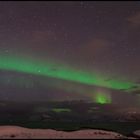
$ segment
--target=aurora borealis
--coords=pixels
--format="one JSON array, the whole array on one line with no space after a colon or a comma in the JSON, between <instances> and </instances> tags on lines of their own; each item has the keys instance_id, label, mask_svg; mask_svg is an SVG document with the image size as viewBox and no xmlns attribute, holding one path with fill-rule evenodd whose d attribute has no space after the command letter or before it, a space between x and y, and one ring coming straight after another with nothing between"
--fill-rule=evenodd
<instances>
[{"instance_id":1,"label":"aurora borealis","mask_svg":"<svg viewBox=\"0 0 140 140\"><path fill-rule=\"evenodd\" d=\"M139 63L140 57L139 37L140 24L139 20L140 16L140 2L88 2L84 1L70 2L37 2L0 2L0 7L1 11L0 16L0 68L1 72L0 77L1 88L0 97L8 99L18 96L19 89L22 87L21 96L22 94L28 96L30 93L30 97L35 98L34 96L45 99L52 98L52 91L54 100L61 99L66 100L76 98L74 99L88 98L88 99L101 104L107 103L122 102L123 98L128 104L132 98L133 103L138 97L134 93L140 90L140 83L138 82L140 77L140 67ZM7 91L7 86L12 86L14 87ZM5 70L6 74L1 73Z\"/></svg>"},{"instance_id":2,"label":"aurora borealis","mask_svg":"<svg viewBox=\"0 0 140 140\"><path fill-rule=\"evenodd\" d=\"M41 75L45 76L58 78L70 81L79 82L84 84L101 86L104 87L116 89L124 89L126 90L134 86L135 84L128 82L123 82L115 80L109 81L104 82L104 78L101 78L95 74L90 74L87 72L80 71L76 70L71 69L73 68L69 68L65 67L61 69L63 70L57 70L57 67L55 71L51 70L54 68L51 66L55 64L48 64L50 63L43 64L40 62L41 63L36 63L29 60L25 58L23 59L16 57L18 58L7 57L7 56L5 57L0 57L0 68L2 69L9 70L13 70L21 72L34 74Z\"/></svg>"}]
</instances>

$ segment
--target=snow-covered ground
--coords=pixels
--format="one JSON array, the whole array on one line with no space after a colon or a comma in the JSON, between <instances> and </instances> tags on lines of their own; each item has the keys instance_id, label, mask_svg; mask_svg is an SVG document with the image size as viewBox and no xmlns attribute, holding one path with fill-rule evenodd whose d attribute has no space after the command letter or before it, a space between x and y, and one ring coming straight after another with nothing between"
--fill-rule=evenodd
<instances>
[{"instance_id":1,"label":"snow-covered ground","mask_svg":"<svg viewBox=\"0 0 140 140\"><path fill-rule=\"evenodd\" d=\"M0 126L0 139L12 138L21 138L28 139L33 138L33 139L37 138L46 139L61 139L65 138L66 139L76 138L85 139L85 138L90 139L119 139L126 138L126 137L118 133L109 131L99 130L90 129L86 130L82 130L70 132L58 131L50 129L31 129L15 126Z\"/></svg>"},{"instance_id":2,"label":"snow-covered ground","mask_svg":"<svg viewBox=\"0 0 140 140\"><path fill-rule=\"evenodd\" d=\"M134 136L135 136L140 139L140 130L137 130L133 132Z\"/></svg>"}]
</instances>

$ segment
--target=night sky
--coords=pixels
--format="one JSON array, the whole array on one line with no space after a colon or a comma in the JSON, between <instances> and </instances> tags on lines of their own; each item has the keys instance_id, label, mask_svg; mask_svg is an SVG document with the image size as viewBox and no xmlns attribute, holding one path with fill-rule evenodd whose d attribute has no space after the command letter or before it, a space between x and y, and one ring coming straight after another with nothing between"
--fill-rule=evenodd
<instances>
[{"instance_id":1,"label":"night sky","mask_svg":"<svg viewBox=\"0 0 140 140\"><path fill-rule=\"evenodd\" d=\"M0 90L0 98L6 100L78 100L88 100L100 103L123 103L130 104L139 103L140 99L139 95L140 91L140 19L140 2L136 1L121 2L95 2L79 1L51 2L47 1L37 2L19 2L1 1L0 4Z\"/></svg>"}]
</instances>

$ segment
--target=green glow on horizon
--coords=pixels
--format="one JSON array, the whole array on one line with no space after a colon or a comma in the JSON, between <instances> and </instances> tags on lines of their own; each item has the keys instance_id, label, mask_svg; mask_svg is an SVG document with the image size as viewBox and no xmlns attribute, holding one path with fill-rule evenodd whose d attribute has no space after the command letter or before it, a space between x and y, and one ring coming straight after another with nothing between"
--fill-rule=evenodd
<instances>
[{"instance_id":1,"label":"green glow on horizon","mask_svg":"<svg viewBox=\"0 0 140 140\"><path fill-rule=\"evenodd\" d=\"M86 71L79 70L63 65L63 66L61 65L50 62L51 63L45 62L47 63L37 61L35 60L31 60L27 58L16 57L10 56L2 56L1 54L0 59L0 69L7 70L11 70L19 72L23 72L25 73L38 75L45 76L49 77L54 78L76 82L88 85L93 85L100 86L113 89L128 89L135 85L134 83L128 82L124 82L117 80L105 81L104 79L106 78L102 77L101 77L95 73L89 73Z\"/></svg>"},{"instance_id":2,"label":"green glow on horizon","mask_svg":"<svg viewBox=\"0 0 140 140\"><path fill-rule=\"evenodd\" d=\"M110 96L109 96L104 93L105 94L101 93L96 93L95 98L95 102L98 103L102 104L111 103L111 99Z\"/></svg>"},{"instance_id":3,"label":"green glow on horizon","mask_svg":"<svg viewBox=\"0 0 140 140\"><path fill-rule=\"evenodd\" d=\"M53 108L52 111L57 113L66 112L71 112L71 109L65 108Z\"/></svg>"}]
</instances>

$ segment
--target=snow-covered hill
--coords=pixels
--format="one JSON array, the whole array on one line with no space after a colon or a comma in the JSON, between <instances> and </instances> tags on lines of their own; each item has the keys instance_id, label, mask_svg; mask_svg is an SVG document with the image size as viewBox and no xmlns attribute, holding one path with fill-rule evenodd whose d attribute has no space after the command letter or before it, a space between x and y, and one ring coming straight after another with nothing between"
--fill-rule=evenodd
<instances>
[{"instance_id":1,"label":"snow-covered hill","mask_svg":"<svg viewBox=\"0 0 140 140\"><path fill-rule=\"evenodd\" d=\"M98 139L96 138L105 139L115 139L124 138L126 137L118 133L108 131L98 130L81 130L77 131L69 132L58 131L50 129L31 129L15 126L1 126L0 129L0 139L10 138L14 139L12 138L44 138L48 139L53 138L59 138L63 139L64 138L68 139L73 138L88 138L94 139L92 138Z\"/></svg>"}]
</instances>

